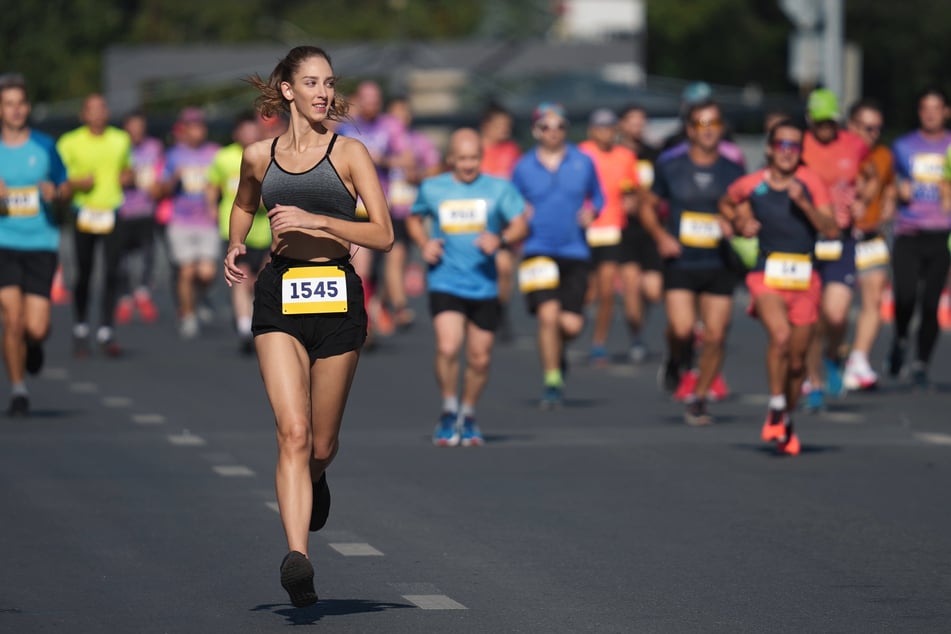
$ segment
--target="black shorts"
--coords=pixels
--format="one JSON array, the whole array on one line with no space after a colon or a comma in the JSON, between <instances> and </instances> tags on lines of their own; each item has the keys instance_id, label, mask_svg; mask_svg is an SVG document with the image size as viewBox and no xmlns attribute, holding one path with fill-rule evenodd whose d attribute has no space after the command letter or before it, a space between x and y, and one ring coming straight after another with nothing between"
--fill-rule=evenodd
<instances>
[{"instance_id":1,"label":"black shorts","mask_svg":"<svg viewBox=\"0 0 951 634\"><path fill-rule=\"evenodd\" d=\"M739 279L735 272L726 267L714 268L682 268L668 265L664 271L664 285L665 291L676 290L687 290L697 294L706 294L728 296L732 296Z\"/></svg>"},{"instance_id":2,"label":"black shorts","mask_svg":"<svg viewBox=\"0 0 951 634\"><path fill-rule=\"evenodd\" d=\"M282 275L291 268L324 264L295 260L272 254L271 259L258 276L254 289L252 332L255 336L271 332L282 332L297 338L308 352L311 363L318 359L332 357L360 348L366 340L368 320L364 304L363 284L348 259L334 260L326 264L344 271L348 298L347 312L316 314L284 314L282 307Z\"/></svg>"},{"instance_id":3,"label":"black shorts","mask_svg":"<svg viewBox=\"0 0 951 634\"><path fill-rule=\"evenodd\" d=\"M0 248L0 288L11 286L18 286L24 294L40 296L49 299L51 292L52 283L58 263L58 254L54 251L20 250Z\"/></svg>"},{"instance_id":4,"label":"black shorts","mask_svg":"<svg viewBox=\"0 0 951 634\"><path fill-rule=\"evenodd\" d=\"M410 239L406 226L406 218L391 218L394 234L394 242L406 245L409 243Z\"/></svg>"},{"instance_id":5,"label":"black shorts","mask_svg":"<svg viewBox=\"0 0 951 634\"><path fill-rule=\"evenodd\" d=\"M595 267L603 263L619 263L631 260L626 256L624 243L622 242L615 245L590 247L591 255L591 261Z\"/></svg>"},{"instance_id":6,"label":"black shorts","mask_svg":"<svg viewBox=\"0 0 951 634\"><path fill-rule=\"evenodd\" d=\"M559 271L558 288L532 291L525 294L528 309L530 313L534 315L542 303L553 300L559 301L561 305L561 310L583 315L589 276L592 269L591 264L588 260L575 260L555 258L550 258L557 263ZM526 260L533 256L525 255Z\"/></svg>"},{"instance_id":7,"label":"black shorts","mask_svg":"<svg viewBox=\"0 0 951 634\"><path fill-rule=\"evenodd\" d=\"M648 232L644 229L637 219L631 218L622 233L622 263L633 263L639 266L643 271L663 271L664 267L655 242Z\"/></svg>"},{"instance_id":8,"label":"black shorts","mask_svg":"<svg viewBox=\"0 0 951 634\"><path fill-rule=\"evenodd\" d=\"M501 304L497 298L483 299L468 299L444 292L432 291L429 295L429 305L430 313L434 317L440 313L449 311L461 313L479 329L490 332L496 332L501 320Z\"/></svg>"}]
</instances>

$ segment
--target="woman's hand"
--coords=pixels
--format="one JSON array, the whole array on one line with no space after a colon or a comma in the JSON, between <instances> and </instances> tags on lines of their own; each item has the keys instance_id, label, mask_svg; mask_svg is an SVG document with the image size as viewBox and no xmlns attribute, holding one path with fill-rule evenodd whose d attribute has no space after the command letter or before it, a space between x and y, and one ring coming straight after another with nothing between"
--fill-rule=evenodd
<instances>
[{"instance_id":1,"label":"woman's hand","mask_svg":"<svg viewBox=\"0 0 951 634\"><path fill-rule=\"evenodd\" d=\"M309 213L295 206L280 205L276 205L268 212L268 217L270 221L271 231L275 234L287 229L306 229L311 230L323 228L323 217L318 214Z\"/></svg>"},{"instance_id":2,"label":"woman's hand","mask_svg":"<svg viewBox=\"0 0 951 634\"><path fill-rule=\"evenodd\" d=\"M246 278L245 273L236 264L236 259L241 256L246 254L246 245L242 244L237 244L233 245L229 245L224 261L224 277L229 287L243 282Z\"/></svg>"}]
</instances>

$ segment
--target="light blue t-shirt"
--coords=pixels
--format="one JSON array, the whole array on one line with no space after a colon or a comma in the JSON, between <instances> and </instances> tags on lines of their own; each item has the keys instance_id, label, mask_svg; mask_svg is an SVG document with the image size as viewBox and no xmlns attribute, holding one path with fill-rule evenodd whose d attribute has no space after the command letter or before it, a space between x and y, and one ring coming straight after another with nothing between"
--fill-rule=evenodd
<instances>
[{"instance_id":1,"label":"light blue t-shirt","mask_svg":"<svg viewBox=\"0 0 951 634\"><path fill-rule=\"evenodd\" d=\"M478 300L495 298L498 294L497 275L494 256L483 253L475 243L477 236L484 231L498 235L508 223L524 211L525 201L510 181L482 174L470 183L458 182L451 173L445 173L422 181L411 214L432 218L431 238L444 240L444 255L437 264L429 266L427 280L429 291L443 292L466 299Z\"/></svg>"},{"instance_id":2,"label":"light blue t-shirt","mask_svg":"<svg viewBox=\"0 0 951 634\"><path fill-rule=\"evenodd\" d=\"M54 218L53 211L47 203L43 201L39 186L44 181L59 185L66 180L66 171L52 139L43 133L31 130L29 138L24 144L12 147L0 142L0 177L7 189L4 212L0 217L0 248L27 251L57 251L59 244L59 231Z\"/></svg>"}]
</instances>

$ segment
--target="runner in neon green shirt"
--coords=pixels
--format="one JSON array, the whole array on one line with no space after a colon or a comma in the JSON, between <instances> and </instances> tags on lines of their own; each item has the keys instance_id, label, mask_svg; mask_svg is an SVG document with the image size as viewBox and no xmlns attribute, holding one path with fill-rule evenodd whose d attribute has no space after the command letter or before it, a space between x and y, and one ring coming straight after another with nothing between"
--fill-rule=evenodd
<instances>
[{"instance_id":1,"label":"runner in neon green shirt","mask_svg":"<svg viewBox=\"0 0 951 634\"><path fill-rule=\"evenodd\" d=\"M228 242L230 216L240 176L241 162L244 148L262 138L261 126L253 112L238 117L232 132L234 142L218 151L208 172L208 193L210 206L217 203L219 207L219 226L222 239ZM257 274L268 260L271 241L270 225L263 205L255 215L246 241L247 253L237 259L237 264L243 271L250 283L232 285L231 290L232 303L237 332L241 342L241 351L246 354L254 354L254 347L251 325L253 305L253 289Z\"/></svg>"},{"instance_id":2,"label":"runner in neon green shirt","mask_svg":"<svg viewBox=\"0 0 951 634\"><path fill-rule=\"evenodd\" d=\"M113 328L115 307L118 299L121 259L121 250L117 241L111 238L116 220L116 211L123 201L123 186L131 184L134 177L131 168L131 139L125 131L109 125L109 110L103 95L93 94L85 98L80 115L83 125L61 136L57 144L74 194L72 200L76 214L74 232L77 273L74 294L74 354L81 357L89 354L88 339L90 332L88 321L88 305L95 250L99 242L104 243L105 285L102 297L100 325L95 338L105 354L114 358L121 352L115 342Z\"/></svg>"}]
</instances>

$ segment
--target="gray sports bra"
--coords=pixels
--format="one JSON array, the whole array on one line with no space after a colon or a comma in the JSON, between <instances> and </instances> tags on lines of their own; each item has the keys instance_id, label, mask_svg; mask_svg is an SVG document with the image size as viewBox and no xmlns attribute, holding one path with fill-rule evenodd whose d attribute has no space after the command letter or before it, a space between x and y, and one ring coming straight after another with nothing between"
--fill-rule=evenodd
<instances>
[{"instance_id":1,"label":"gray sports bra","mask_svg":"<svg viewBox=\"0 0 951 634\"><path fill-rule=\"evenodd\" d=\"M294 173L284 170L275 159L275 148L278 138L274 139L271 146L271 159L261 184L261 193L264 206L269 212L276 204L296 206L307 212L332 216L348 220L356 220L356 200L343 183L331 161L330 156L338 134L334 134L323 157L315 166L304 172Z\"/></svg>"}]
</instances>

